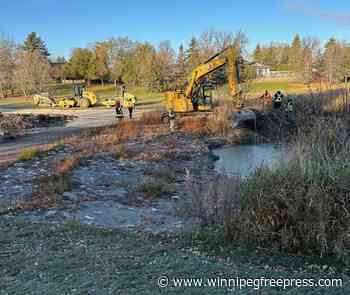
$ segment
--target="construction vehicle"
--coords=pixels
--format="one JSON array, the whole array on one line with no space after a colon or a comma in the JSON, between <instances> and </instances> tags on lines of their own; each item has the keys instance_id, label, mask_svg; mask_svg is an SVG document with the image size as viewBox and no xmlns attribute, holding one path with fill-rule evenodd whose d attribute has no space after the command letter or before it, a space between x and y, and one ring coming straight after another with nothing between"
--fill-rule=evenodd
<instances>
[{"instance_id":1,"label":"construction vehicle","mask_svg":"<svg viewBox=\"0 0 350 295\"><path fill-rule=\"evenodd\" d=\"M184 90L176 91L170 91L166 93L165 105L167 110L172 110L176 112L207 111L212 108L212 100L211 96L207 94L205 87L202 82L209 74L225 66L228 79L228 83L233 97L240 94L239 84L240 84L239 66L242 61L239 53L235 48L231 46L216 54L193 70L188 80L187 85Z\"/></svg>"},{"instance_id":2,"label":"construction vehicle","mask_svg":"<svg viewBox=\"0 0 350 295\"><path fill-rule=\"evenodd\" d=\"M57 101L48 93L50 92L43 92L39 94L35 94L33 97L33 104L36 106L54 107L57 106Z\"/></svg>"},{"instance_id":3,"label":"construction vehicle","mask_svg":"<svg viewBox=\"0 0 350 295\"><path fill-rule=\"evenodd\" d=\"M37 106L58 107L78 107L87 108L96 105L98 100L96 94L92 91L85 89L85 87L80 85L73 85L74 97L53 97L52 93L48 92L37 94L33 96L33 104Z\"/></svg>"},{"instance_id":4,"label":"construction vehicle","mask_svg":"<svg viewBox=\"0 0 350 295\"><path fill-rule=\"evenodd\" d=\"M60 107L78 107L87 108L93 106L95 106L97 102L97 97L95 93L94 92L87 89L84 86L80 85L74 85L73 88L74 93L74 97L63 97L58 99L57 104Z\"/></svg>"}]
</instances>

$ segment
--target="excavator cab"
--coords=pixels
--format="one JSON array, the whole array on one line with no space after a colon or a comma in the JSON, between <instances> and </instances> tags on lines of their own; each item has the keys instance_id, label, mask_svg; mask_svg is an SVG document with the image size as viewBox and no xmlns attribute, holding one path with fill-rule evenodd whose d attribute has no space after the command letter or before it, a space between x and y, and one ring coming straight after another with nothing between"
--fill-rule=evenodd
<instances>
[{"instance_id":1,"label":"excavator cab","mask_svg":"<svg viewBox=\"0 0 350 295\"><path fill-rule=\"evenodd\" d=\"M211 89L208 85L204 84L197 87L197 88L193 95L192 99L191 99L193 107L193 111L210 111L212 108L212 93Z\"/></svg>"}]
</instances>

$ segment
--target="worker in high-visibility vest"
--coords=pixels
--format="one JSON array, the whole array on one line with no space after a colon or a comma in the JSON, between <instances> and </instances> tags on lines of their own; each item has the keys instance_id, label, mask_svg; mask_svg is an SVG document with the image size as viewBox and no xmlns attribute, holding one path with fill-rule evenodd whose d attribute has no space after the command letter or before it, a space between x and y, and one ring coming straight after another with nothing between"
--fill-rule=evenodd
<instances>
[{"instance_id":1,"label":"worker in high-visibility vest","mask_svg":"<svg viewBox=\"0 0 350 295\"><path fill-rule=\"evenodd\" d=\"M135 106L136 102L136 97L133 95L129 93L124 93L124 101L123 105L128 109L129 114L129 118L132 119L133 110Z\"/></svg>"},{"instance_id":2,"label":"worker in high-visibility vest","mask_svg":"<svg viewBox=\"0 0 350 295\"><path fill-rule=\"evenodd\" d=\"M287 121L291 127L295 127L296 123L296 119L294 106L294 102L292 97L288 97L286 108L285 107Z\"/></svg>"},{"instance_id":3,"label":"worker in high-visibility vest","mask_svg":"<svg viewBox=\"0 0 350 295\"><path fill-rule=\"evenodd\" d=\"M117 100L115 109L116 113L116 117L119 121L123 119L124 115L123 111L123 107L120 101L118 101Z\"/></svg>"},{"instance_id":4,"label":"worker in high-visibility vest","mask_svg":"<svg viewBox=\"0 0 350 295\"><path fill-rule=\"evenodd\" d=\"M294 112L294 103L292 97L288 97L287 103L286 110L287 113Z\"/></svg>"},{"instance_id":5,"label":"worker in high-visibility vest","mask_svg":"<svg viewBox=\"0 0 350 295\"><path fill-rule=\"evenodd\" d=\"M275 94L272 99L273 107L275 109L280 109L281 105L282 105L282 101L284 97L284 96L281 90L278 90Z\"/></svg>"}]
</instances>

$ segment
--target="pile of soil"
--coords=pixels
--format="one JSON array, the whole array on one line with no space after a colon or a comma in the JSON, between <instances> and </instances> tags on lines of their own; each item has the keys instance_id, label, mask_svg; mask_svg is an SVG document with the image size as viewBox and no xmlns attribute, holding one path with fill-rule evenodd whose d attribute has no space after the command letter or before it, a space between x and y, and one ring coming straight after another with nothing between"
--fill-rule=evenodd
<instances>
[{"instance_id":1,"label":"pile of soil","mask_svg":"<svg viewBox=\"0 0 350 295\"><path fill-rule=\"evenodd\" d=\"M44 127L60 126L64 125L67 121L73 119L69 116L56 116L40 114L41 115L21 114L6 114L0 113L0 130L3 130L3 132L10 131L17 131L26 129L30 129Z\"/></svg>"}]
</instances>

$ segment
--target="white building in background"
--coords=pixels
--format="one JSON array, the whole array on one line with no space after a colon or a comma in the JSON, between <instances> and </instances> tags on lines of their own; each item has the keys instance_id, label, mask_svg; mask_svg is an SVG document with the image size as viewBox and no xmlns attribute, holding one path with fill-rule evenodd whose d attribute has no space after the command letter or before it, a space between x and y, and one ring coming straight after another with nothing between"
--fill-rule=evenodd
<instances>
[{"instance_id":1,"label":"white building in background","mask_svg":"<svg viewBox=\"0 0 350 295\"><path fill-rule=\"evenodd\" d=\"M254 63L253 66L255 67L256 71L256 77L259 78L270 77L271 73L271 68L262 64L258 63Z\"/></svg>"}]
</instances>

